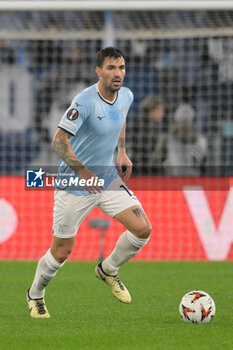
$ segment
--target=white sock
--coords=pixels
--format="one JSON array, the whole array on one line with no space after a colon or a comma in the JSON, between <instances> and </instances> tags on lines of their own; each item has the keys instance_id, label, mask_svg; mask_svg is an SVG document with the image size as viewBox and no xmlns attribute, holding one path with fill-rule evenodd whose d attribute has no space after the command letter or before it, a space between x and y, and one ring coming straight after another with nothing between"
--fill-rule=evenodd
<instances>
[{"instance_id":1,"label":"white sock","mask_svg":"<svg viewBox=\"0 0 233 350\"><path fill-rule=\"evenodd\" d=\"M105 272L110 275L115 275L120 266L126 262L138 253L144 245L148 242L149 238L145 239L141 239L137 237L129 231L127 230L120 236L117 242L113 251L102 263L102 267L104 271Z\"/></svg>"},{"instance_id":2,"label":"white sock","mask_svg":"<svg viewBox=\"0 0 233 350\"><path fill-rule=\"evenodd\" d=\"M31 287L29 292L29 296L33 299L41 298L44 297L45 293L45 289L50 282L55 276L57 272L65 263L65 262L61 263L57 262L52 255L49 249L43 257L39 260L36 271L34 280Z\"/></svg>"}]
</instances>

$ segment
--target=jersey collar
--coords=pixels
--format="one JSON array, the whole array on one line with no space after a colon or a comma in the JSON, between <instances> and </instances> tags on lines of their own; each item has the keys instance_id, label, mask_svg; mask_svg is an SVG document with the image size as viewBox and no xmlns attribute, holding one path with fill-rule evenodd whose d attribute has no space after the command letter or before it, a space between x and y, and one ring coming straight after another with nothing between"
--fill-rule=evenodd
<instances>
[{"instance_id":1,"label":"jersey collar","mask_svg":"<svg viewBox=\"0 0 233 350\"><path fill-rule=\"evenodd\" d=\"M105 102L110 105L112 105L117 101L118 95L118 90L117 93L115 100L112 102L111 102L103 97L100 92L99 90L98 83L96 83L96 90L100 98Z\"/></svg>"}]
</instances>

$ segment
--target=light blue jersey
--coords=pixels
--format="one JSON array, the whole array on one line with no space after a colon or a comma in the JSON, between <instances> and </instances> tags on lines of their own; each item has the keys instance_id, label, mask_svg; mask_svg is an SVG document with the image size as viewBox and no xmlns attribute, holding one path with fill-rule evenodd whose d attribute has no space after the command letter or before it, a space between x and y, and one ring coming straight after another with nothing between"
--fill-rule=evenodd
<instances>
[{"instance_id":1,"label":"light blue jersey","mask_svg":"<svg viewBox=\"0 0 233 350\"><path fill-rule=\"evenodd\" d=\"M113 156L118 142L119 136L123 126L130 107L133 101L133 95L129 88L123 87L119 90L116 99L113 103L108 102L100 95L97 83L84 90L74 98L71 105L65 113L60 122L58 127L65 130L74 136L69 140L76 156L89 170L94 172L98 177L104 180L104 189L117 177L117 172L114 165ZM59 163L58 175L58 179L65 178L76 177L77 175L62 159ZM90 193L82 186L71 185L69 180L67 186L57 185L55 186L77 195L89 195Z\"/></svg>"}]
</instances>

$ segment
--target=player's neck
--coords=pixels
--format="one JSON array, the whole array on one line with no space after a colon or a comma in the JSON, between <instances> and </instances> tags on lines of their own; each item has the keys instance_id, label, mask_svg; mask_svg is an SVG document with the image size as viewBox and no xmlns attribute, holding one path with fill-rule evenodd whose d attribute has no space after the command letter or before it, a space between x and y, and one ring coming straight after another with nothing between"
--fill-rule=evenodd
<instances>
[{"instance_id":1,"label":"player's neck","mask_svg":"<svg viewBox=\"0 0 233 350\"><path fill-rule=\"evenodd\" d=\"M107 101L108 102L112 103L116 100L117 96L117 91L113 92L110 91L105 89L101 84L99 81L97 85L99 93L103 99Z\"/></svg>"}]
</instances>

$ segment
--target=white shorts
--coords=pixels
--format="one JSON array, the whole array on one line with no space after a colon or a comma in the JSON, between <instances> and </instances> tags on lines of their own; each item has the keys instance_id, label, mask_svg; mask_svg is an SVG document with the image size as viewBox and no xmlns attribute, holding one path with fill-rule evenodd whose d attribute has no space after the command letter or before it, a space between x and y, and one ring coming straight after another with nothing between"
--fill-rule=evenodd
<instances>
[{"instance_id":1,"label":"white shorts","mask_svg":"<svg viewBox=\"0 0 233 350\"><path fill-rule=\"evenodd\" d=\"M139 201L132 191L122 181L119 176L111 183L105 191L91 195L82 195L78 196L67 192L63 190L55 190L54 199L55 197L53 220L53 235L60 238L70 238L75 236L79 227L83 221L95 206L97 206L105 213L112 218L129 207L136 205L141 205Z\"/></svg>"}]
</instances>

